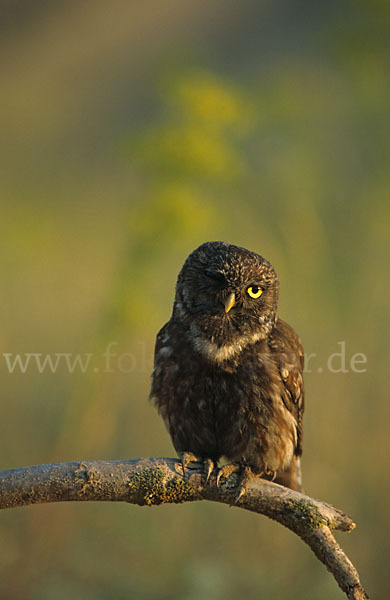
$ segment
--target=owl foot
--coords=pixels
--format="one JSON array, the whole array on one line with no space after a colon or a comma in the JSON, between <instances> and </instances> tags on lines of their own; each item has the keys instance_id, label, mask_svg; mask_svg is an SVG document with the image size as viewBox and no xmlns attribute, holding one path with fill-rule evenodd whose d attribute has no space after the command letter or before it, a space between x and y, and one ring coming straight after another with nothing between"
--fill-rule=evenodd
<instances>
[{"instance_id":1,"label":"owl foot","mask_svg":"<svg viewBox=\"0 0 390 600\"><path fill-rule=\"evenodd\" d=\"M234 463L228 463L230 464L223 465L219 470L217 475L216 482L217 487L219 487L220 482L221 478L223 478L227 479L232 473L237 472L241 472L241 465Z\"/></svg>"},{"instance_id":2,"label":"owl foot","mask_svg":"<svg viewBox=\"0 0 390 600\"><path fill-rule=\"evenodd\" d=\"M182 465L183 471L183 476L186 477L186 469L190 463L203 463L203 471L205 475L205 481L204 485L207 485L211 474L214 469L214 463L212 459L208 457L205 458L197 456L191 452L184 452L180 454L180 460Z\"/></svg>"},{"instance_id":3,"label":"owl foot","mask_svg":"<svg viewBox=\"0 0 390 600\"><path fill-rule=\"evenodd\" d=\"M241 470L240 480L238 486L236 494L234 500L232 504L236 504L246 492L248 488L249 483L256 477L262 474L256 474L256 475L252 472L251 468L247 466L243 466Z\"/></svg>"},{"instance_id":4,"label":"owl foot","mask_svg":"<svg viewBox=\"0 0 390 600\"><path fill-rule=\"evenodd\" d=\"M219 471L217 477L217 486L219 486L221 477L228 478L231 474L235 472L239 472L240 474L239 484L238 485L236 494L233 501L232 505L236 504L246 492L249 484L254 478L262 475L262 473L255 475L252 471L250 467L238 464L239 463L232 463L223 466Z\"/></svg>"},{"instance_id":5,"label":"owl foot","mask_svg":"<svg viewBox=\"0 0 390 600\"><path fill-rule=\"evenodd\" d=\"M277 475L277 471L275 470L266 470L265 472L260 474L260 476L264 474L268 476L266 477L270 477L269 481L273 482L275 479Z\"/></svg>"},{"instance_id":6,"label":"owl foot","mask_svg":"<svg viewBox=\"0 0 390 600\"><path fill-rule=\"evenodd\" d=\"M249 484L253 479L261 477L266 474L268 481L274 481L277 475L277 471L268 469L266 471L262 471L258 473L254 473L249 466L242 467L241 477L236 495L233 503L235 504L246 492Z\"/></svg>"}]
</instances>

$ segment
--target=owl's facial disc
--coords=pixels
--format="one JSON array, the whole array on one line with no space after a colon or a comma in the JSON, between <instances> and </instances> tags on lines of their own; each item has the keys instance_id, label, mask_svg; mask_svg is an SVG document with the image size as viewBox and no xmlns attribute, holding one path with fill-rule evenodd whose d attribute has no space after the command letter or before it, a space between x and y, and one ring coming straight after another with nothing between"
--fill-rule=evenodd
<instances>
[{"instance_id":1,"label":"owl's facial disc","mask_svg":"<svg viewBox=\"0 0 390 600\"><path fill-rule=\"evenodd\" d=\"M262 257L245 249L219 242L212 242L202 245L189 256L179 275L174 310L180 320L185 322L192 345L210 360L218 362L228 360L238 354L247 346L267 337L275 323L278 291L278 279L273 267Z\"/></svg>"}]
</instances>

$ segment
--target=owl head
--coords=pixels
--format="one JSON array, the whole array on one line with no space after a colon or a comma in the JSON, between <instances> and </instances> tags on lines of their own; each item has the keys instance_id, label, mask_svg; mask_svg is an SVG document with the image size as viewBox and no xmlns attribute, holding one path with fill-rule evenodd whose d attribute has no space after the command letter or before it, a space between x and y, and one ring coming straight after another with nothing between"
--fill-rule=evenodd
<instances>
[{"instance_id":1,"label":"owl head","mask_svg":"<svg viewBox=\"0 0 390 600\"><path fill-rule=\"evenodd\" d=\"M223 242L206 242L191 253L185 262L178 276L173 313L174 318L182 322L194 348L211 361L222 362L230 359L238 354L247 346L267 337L275 324L277 307L279 284L275 270L269 262L259 255L246 249Z\"/></svg>"}]
</instances>

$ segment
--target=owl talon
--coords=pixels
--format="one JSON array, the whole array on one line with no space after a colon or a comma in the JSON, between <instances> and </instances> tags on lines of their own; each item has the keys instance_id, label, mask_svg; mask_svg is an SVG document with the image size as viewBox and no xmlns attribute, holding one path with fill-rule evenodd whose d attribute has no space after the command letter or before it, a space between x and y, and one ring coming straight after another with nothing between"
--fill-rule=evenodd
<instances>
[{"instance_id":1,"label":"owl talon","mask_svg":"<svg viewBox=\"0 0 390 600\"><path fill-rule=\"evenodd\" d=\"M269 477L271 477L270 481L273 482L275 479L277 475L277 471L275 470L268 470L264 473ZM261 475L263 474L262 472Z\"/></svg>"},{"instance_id":2,"label":"owl talon","mask_svg":"<svg viewBox=\"0 0 390 600\"><path fill-rule=\"evenodd\" d=\"M208 482L211 474L213 472L215 465L214 466L214 461L210 458L208 457L203 460L203 466L205 474L205 484L203 485L207 485Z\"/></svg>"},{"instance_id":3,"label":"owl talon","mask_svg":"<svg viewBox=\"0 0 390 600\"><path fill-rule=\"evenodd\" d=\"M257 476L252 471L249 467L234 463L233 463L222 466L217 475L216 484L218 488L222 477L226 479L234 472L240 472L240 477L239 482L236 494L233 501L231 505L236 504L246 492L249 484L252 479Z\"/></svg>"},{"instance_id":4,"label":"owl talon","mask_svg":"<svg viewBox=\"0 0 390 600\"><path fill-rule=\"evenodd\" d=\"M241 475L237 491L231 506L237 503L247 491L249 484L254 478L258 476L253 473L250 467L246 466L242 467Z\"/></svg>"},{"instance_id":5,"label":"owl talon","mask_svg":"<svg viewBox=\"0 0 390 600\"><path fill-rule=\"evenodd\" d=\"M227 464L221 467L218 472L216 480L216 484L218 488L220 484L220 481L222 477L226 479L233 473L239 471L241 471L241 467L239 464L231 463L232 464Z\"/></svg>"},{"instance_id":6,"label":"owl talon","mask_svg":"<svg viewBox=\"0 0 390 600\"><path fill-rule=\"evenodd\" d=\"M180 460L182 465L183 471L183 476L186 477L186 469L190 463L203 463L203 470L205 474L205 485L207 485L211 474L214 469L214 463L212 459L208 457L204 458L197 456L191 452L184 452L180 454Z\"/></svg>"}]
</instances>

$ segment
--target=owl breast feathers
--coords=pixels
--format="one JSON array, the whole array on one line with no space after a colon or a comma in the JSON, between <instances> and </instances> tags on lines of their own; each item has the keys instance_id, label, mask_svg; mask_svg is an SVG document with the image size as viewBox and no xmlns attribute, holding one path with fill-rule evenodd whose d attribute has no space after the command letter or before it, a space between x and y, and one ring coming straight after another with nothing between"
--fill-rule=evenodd
<instances>
[{"instance_id":1,"label":"owl breast feathers","mask_svg":"<svg viewBox=\"0 0 390 600\"><path fill-rule=\"evenodd\" d=\"M192 453L201 460L210 459L216 463L224 456L231 464L295 489L301 490L300 457L302 450L302 419L304 407L303 376L303 348L297 335L287 323L277 318L279 282L275 270L269 262L254 252L223 242L206 242L189 255L178 277L172 316L157 336L151 398L163 418L177 453Z\"/></svg>"}]
</instances>

